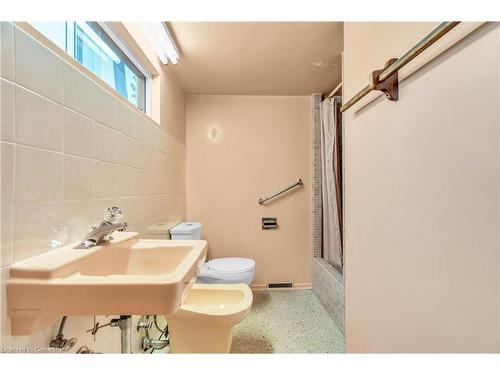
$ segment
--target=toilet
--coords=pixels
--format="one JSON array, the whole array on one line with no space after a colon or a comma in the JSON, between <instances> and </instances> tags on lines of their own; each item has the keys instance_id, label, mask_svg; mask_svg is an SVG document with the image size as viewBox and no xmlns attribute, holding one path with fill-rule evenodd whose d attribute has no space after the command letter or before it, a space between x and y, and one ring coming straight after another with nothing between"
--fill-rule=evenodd
<instances>
[{"instance_id":1,"label":"toilet","mask_svg":"<svg viewBox=\"0 0 500 375\"><path fill-rule=\"evenodd\" d=\"M166 317L168 323L171 353L229 353L232 341L232 328L246 317L251 309L253 297L252 292L247 284L227 284L223 285L211 284L195 284L187 291L182 304L177 312Z\"/></svg>"},{"instance_id":2,"label":"toilet","mask_svg":"<svg viewBox=\"0 0 500 375\"><path fill-rule=\"evenodd\" d=\"M229 257L225 258L216 258L204 263L201 267L197 283L212 284L237 284L241 283L249 285L252 283L255 273L255 262L253 259L238 257ZM201 236L201 223L193 222L184 222L170 229L170 235L173 240L199 240Z\"/></svg>"}]
</instances>

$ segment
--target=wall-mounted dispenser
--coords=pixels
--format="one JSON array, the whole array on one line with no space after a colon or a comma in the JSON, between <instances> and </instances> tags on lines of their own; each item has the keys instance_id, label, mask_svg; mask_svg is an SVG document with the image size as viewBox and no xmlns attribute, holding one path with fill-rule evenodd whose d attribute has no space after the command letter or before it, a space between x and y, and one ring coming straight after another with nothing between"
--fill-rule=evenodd
<instances>
[{"instance_id":1,"label":"wall-mounted dispenser","mask_svg":"<svg viewBox=\"0 0 500 375\"><path fill-rule=\"evenodd\" d=\"M262 230L276 230L278 229L277 218L275 217L263 217L262 220Z\"/></svg>"}]
</instances>

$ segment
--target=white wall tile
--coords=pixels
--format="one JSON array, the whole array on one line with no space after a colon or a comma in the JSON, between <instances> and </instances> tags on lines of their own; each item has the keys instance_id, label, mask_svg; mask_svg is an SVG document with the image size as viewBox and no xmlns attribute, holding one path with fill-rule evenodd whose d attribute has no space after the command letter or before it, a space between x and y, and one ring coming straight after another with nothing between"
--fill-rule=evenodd
<instances>
[{"instance_id":1,"label":"white wall tile","mask_svg":"<svg viewBox=\"0 0 500 375\"><path fill-rule=\"evenodd\" d=\"M14 142L15 138L15 86L10 82L0 78L0 139L5 141Z\"/></svg>"},{"instance_id":2,"label":"white wall tile","mask_svg":"<svg viewBox=\"0 0 500 375\"><path fill-rule=\"evenodd\" d=\"M0 76L5 78L11 81L14 81L14 28L12 22L0 22Z\"/></svg>"},{"instance_id":3,"label":"white wall tile","mask_svg":"<svg viewBox=\"0 0 500 375\"><path fill-rule=\"evenodd\" d=\"M113 197L117 195L116 193L118 189L117 186L117 179L118 169L117 165L109 163L96 160L94 170L95 176L94 180L95 182L95 186L94 195L96 199Z\"/></svg>"},{"instance_id":4,"label":"white wall tile","mask_svg":"<svg viewBox=\"0 0 500 375\"><path fill-rule=\"evenodd\" d=\"M63 103L63 83L62 60L56 55L16 27L14 32L15 38L15 79L18 84L60 103Z\"/></svg>"},{"instance_id":5,"label":"white wall tile","mask_svg":"<svg viewBox=\"0 0 500 375\"><path fill-rule=\"evenodd\" d=\"M9 204L0 206L1 216L0 228L1 232L0 255L0 266L2 267L13 263L14 257L14 242L13 244L14 236L13 230L14 226L14 204Z\"/></svg>"},{"instance_id":6,"label":"white wall tile","mask_svg":"<svg viewBox=\"0 0 500 375\"><path fill-rule=\"evenodd\" d=\"M148 163L147 160L147 145L141 142L139 142L135 141L134 143L133 141L132 163L131 167L139 168L144 169L142 168L147 168Z\"/></svg>"},{"instance_id":7,"label":"white wall tile","mask_svg":"<svg viewBox=\"0 0 500 375\"><path fill-rule=\"evenodd\" d=\"M161 132L162 132L160 128L148 122L146 126L146 136L147 144L157 149L160 149L161 143Z\"/></svg>"},{"instance_id":8,"label":"white wall tile","mask_svg":"<svg viewBox=\"0 0 500 375\"><path fill-rule=\"evenodd\" d=\"M67 155L64 155L64 200L74 200L89 199L93 198L94 180L94 161L90 159Z\"/></svg>"},{"instance_id":9,"label":"white wall tile","mask_svg":"<svg viewBox=\"0 0 500 375\"><path fill-rule=\"evenodd\" d=\"M64 118L64 152L70 154L82 156L90 158L94 158L94 121L91 119L65 107L63 116Z\"/></svg>"},{"instance_id":10,"label":"white wall tile","mask_svg":"<svg viewBox=\"0 0 500 375\"><path fill-rule=\"evenodd\" d=\"M129 197L133 195L134 191L133 182L133 178L134 174L133 173L135 169L127 166L118 166L118 175L117 179L119 183L117 194L117 196Z\"/></svg>"},{"instance_id":11,"label":"white wall tile","mask_svg":"<svg viewBox=\"0 0 500 375\"><path fill-rule=\"evenodd\" d=\"M2 74L8 74L11 81L0 78L2 156L1 247L2 285L7 277L8 265L65 244L79 241L89 231L89 225L101 222L105 207L116 205L124 209L125 221L131 225L131 229L146 235L148 226L160 220L180 220L185 211L185 192L164 194L177 191L180 182L166 173L183 168L183 159L177 159L178 145L152 121L139 114L128 105L115 98L89 78L20 31L11 27L11 37L3 31L10 26L2 23L0 27L1 41L11 38L19 42L15 53L20 59L15 63L13 42L11 60L4 51L8 43L2 45L1 63L11 61L10 74L7 62ZM67 333L79 336L78 345L89 342L92 349L108 352L119 351L119 330L104 331L94 344L90 335L81 332L90 323L93 317L80 317L68 320ZM2 302L2 345L27 346L45 346L56 333L58 323L39 333L26 337L10 337L4 323L8 322ZM18 65L21 73L19 80L14 81L15 70ZM17 109L19 117L16 121L16 86L18 93Z\"/></svg>"},{"instance_id":12,"label":"white wall tile","mask_svg":"<svg viewBox=\"0 0 500 375\"><path fill-rule=\"evenodd\" d=\"M142 142L146 142L146 121L142 116L135 112L134 111L132 115L133 133L133 137Z\"/></svg>"},{"instance_id":13,"label":"white wall tile","mask_svg":"<svg viewBox=\"0 0 500 375\"><path fill-rule=\"evenodd\" d=\"M133 166L134 163L133 158L133 144L137 141L130 137L121 133L117 133L116 139L117 153L117 157L115 162L120 164L129 166Z\"/></svg>"},{"instance_id":14,"label":"white wall tile","mask_svg":"<svg viewBox=\"0 0 500 375\"><path fill-rule=\"evenodd\" d=\"M150 193L149 183L148 178L150 174L151 173L146 170L142 169L134 169L133 172L134 176L133 181L134 195L146 195L146 194Z\"/></svg>"},{"instance_id":15,"label":"white wall tile","mask_svg":"<svg viewBox=\"0 0 500 375\"><path fill-rule=\"evenodd\" d=\"M146 163L143 169L152 170L150 171L155 170L155 156L157 151L158 153L158 150L151 146L148 145L147 144L145 149L146 151Z\"/></svg>"},{"instance_id":16,"label":"white wall tile","mask_svg":"<svg viewBox=\"0 0 500 375\"><path fill-rule=\"evenodd\" d=\"M9 277L9 267L5 267L0 269L0 307L1 311L0 332L1 333L0 340L0 344L4 347L10 344L10 324L9 319L6 312L6 289L5 285Z\"/></svg>"},{"instance_id":17,"label":"white wall tile","mask_svg":"<svg viewBox=\"0 0 500 375\"><path fill-rule=\"evenodd\" d=\"M29 145L56 151L63 151L63 107L59 104L18 86L16 87L15 110L15 118L16 142L22 144Z\"/></svg>"},{"instance_id":18,"label":"white wall tile","mask_svg":"<svg viewBox=\"0 0 500 375\"><path fill-rule=\"evenodd\" d=\"M123 197L132 195L134 190L132 182L134 169L124 166L99 161L95 161L95 198Z\"/></svg>"},{"instance_id":19,"label":"white wall tile","mask_svg":"<svg viewBox=\"0 0 500 375\"><path fill-rule=\"evenodd\" d=\"M62 210L62 202L44 202L42 203L15 205L14 233L15 237L14 257L16 262L45 252L61 246L66 240L67 234L67 229L63 223Z\"/></svg>"},{"instance_id":20,"label":"white wall tile","mask_svg":"<svg viewBox=\"0 0 500 375\"><path fill-rule=\"evenodd\" d=\"M17 145L16 150L16 174L15 172L16 200L17 203L23 203L45 201L56 201L62 199L63 175L63 154Z\"/></svg>"},{"instance_id":21,"label":"white wall tile","mask_svg":"<svg viewBox=\"0 0 500 375\"><path fill-rule=\"evenodd\" d=\"M114 162L118 159L118 149L115 140L117 136L117 132L114 130L104 125L99 123L95 123L94 128L94 155L95 159L103 161Z\"/></svg>"},{"instance_id":22,"label":"white wall tile","mask_svg":"<svg viewBox=\"0 0 500 375\"><path fill-rule=\"evenodd\" d=\"M15 146L9 143L1 142L1 198L1 205L10 204L14 202L14 176L15 154Z\"/></svg>"},{"instance_id":23,"label":"white wall tile","mask_svg":"<svg viewBox=\"0 0 500 375\"><path fill-rule=\"evenodd\" d=\"M116 120L115 108L117 99L113 95L102 89L98 89L95 93L96 97L95 96L96 110L94 119L99 122L115 129L120 130Z\"/></svg>"},{"instance_id":24,"label":"white wall tile","mask_svg":"<svg viewBox=\"0 0 500 375\"><path fill-rule=\"evenodd\" d=\"M134 136L134 130L132 120L132 112L128 105L124 105L122 102L117 99L115 99L114 107L115 115L116 126L118 130L125 134L129 136Z\"/></svg>"},{"instance_id":25,"label":"white wall tile","mask_svg":"<svg viewBox=\"0 0 500 375\"><path fill-rule=\"evenodd\" d=\"M90 231L90 226L98 223L102 221L102 214L96 217L94 214L93 200L89 199L89 200L63 201L63 221L67 228L68 233L67 238L67 243L75 243L81 241L86 234Z\"/></svg>"},{"instance_id":26,"label":"white wall tile","mask_svg":"<svg viewBox=\"0 0 500 375\"><path fill-rule=\"evenodd\" d=\"M95 83L67 63L64 63L63 71L64 75L64 104L68 107L95 120L96 116L96 96L99 91Z\"/></svg>"},{"instance_id":27,"label":"white wall tile","mask_svg":"<svg viewBox=\"0 0 500 375\"><path fill-rule=\"evenodd\" d=\"M129 165L133 165L133 139L115 130L105 126L99 123L95 123L94 136L95 158L99 160L122 164Z\"/></svg>"},{"instance_id":28,"label":"white wall tile","mask_svg":"<svg viewBox=\"0 0 500 375\"><path fill-rule=\"evenodd\" d=\"M132 198L135 209L134 210L135 215L133 217L129 217L128 221L132 223L138 223L143 222L146 220L150 213L146 208L144 203L145 197L143 196L136 196Z\"/></svg>"}]
</instances>

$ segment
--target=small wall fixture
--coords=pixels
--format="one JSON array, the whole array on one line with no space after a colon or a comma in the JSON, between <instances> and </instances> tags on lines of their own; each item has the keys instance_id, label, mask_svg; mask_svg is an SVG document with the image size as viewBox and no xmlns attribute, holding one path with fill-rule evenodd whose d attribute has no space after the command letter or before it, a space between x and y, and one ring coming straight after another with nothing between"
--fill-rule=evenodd
<instances>
[{"instance_id":1,"label":"small wall fixture","mask_svg":"<svg viewBox=\"0 0 500 375\"><path fill-rule=\"evenodd\" d=\"M277 218L275 217L263 217L262 220L262 230L277 230L278 228Z\"/></svg>"},{"instance_id":2,"label":"small wall fixture","mask_svg":"<svg viewBox=\"0 0 500 375\"><path fill-rule=\"evenodd\" d=\"M165 23L163 22L145 22L139 24L147 38L152 45L161 61L164 64L172 63L173 64L177 64L179 59L179 52L171 35Z\"/></svg>"}]
</instances>

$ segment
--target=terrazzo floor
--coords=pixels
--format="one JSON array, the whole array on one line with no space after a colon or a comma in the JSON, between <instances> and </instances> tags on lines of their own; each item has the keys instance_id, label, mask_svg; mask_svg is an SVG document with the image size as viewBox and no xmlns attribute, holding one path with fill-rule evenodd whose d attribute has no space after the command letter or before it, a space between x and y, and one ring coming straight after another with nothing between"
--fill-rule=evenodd
<instances>
[{"instance_id":1,"label":"terrazzo floor","mask_svg":"<svg viewBox=\"0 0 500 375\"><path fill-rule=\"evenodd\" d=\"M254 297L252 309L246 319L233 328L233 339L231 353L344 353L344 337L326 310L311 290L277 290L275 291L254 291Z\"/></svg>"}]
</instances>

